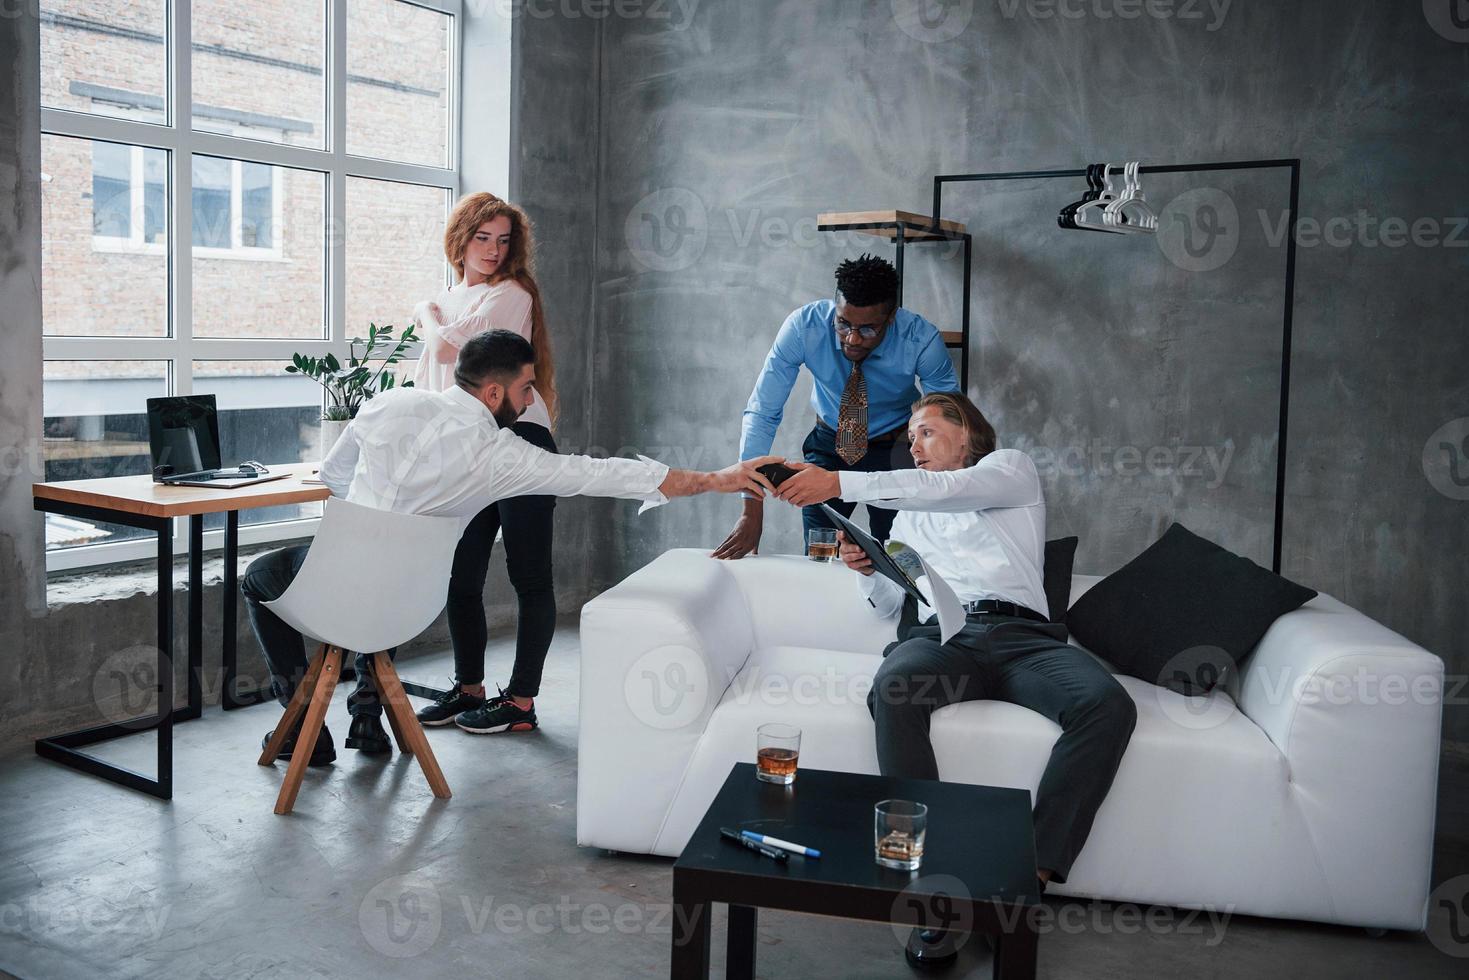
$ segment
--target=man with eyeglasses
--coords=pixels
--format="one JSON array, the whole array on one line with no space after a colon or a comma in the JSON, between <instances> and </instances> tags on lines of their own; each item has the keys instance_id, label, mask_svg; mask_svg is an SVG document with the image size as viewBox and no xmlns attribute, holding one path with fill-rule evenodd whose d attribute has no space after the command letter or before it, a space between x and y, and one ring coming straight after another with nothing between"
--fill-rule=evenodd
<instances>
[{"instance_id":1,"label":"man with eyeglasses","mask_svg":"<svg viewBox=\"0 0 1469 980\"><path fill-rule=\"evenodd\" d=\"M743 414L740 461L769 455L789 395L803 364L813 377L812 405L819 418L803 444L804 461L824 471L882 472L913 467L906 434L910 405L922 394L959 390L958 380L939 329L922 317L897 305L898 279L894 266L880 258L866 254L837 266L835 299L815 301L792 312L781 326ZM752 494L744 496L742 515L724 542L712 554L717 559L737 559L758 551L763 525L764 501ZM878 540L888 539L895 511L868 505L869 529ZM802 510L803 533L833 525L817 505ZM857 505L834 498L825 503L849 517ZM784 485L796 491L815 469L801 472Z\"/></svg>"}]
</instances>

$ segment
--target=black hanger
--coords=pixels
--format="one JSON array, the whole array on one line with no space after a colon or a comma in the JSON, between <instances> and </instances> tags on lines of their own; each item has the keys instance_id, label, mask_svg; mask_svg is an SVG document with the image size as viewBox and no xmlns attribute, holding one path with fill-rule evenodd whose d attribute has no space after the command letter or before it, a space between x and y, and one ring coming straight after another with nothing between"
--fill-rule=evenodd
<instances>
[{"instance_id":1,"label":"black hanger","mask_svg":"<svg viewBox=\"0 0 1469 980\"><path fill-rule=\"evenodd\" d=\"M1101 175L1102 164L1091 164L1087 166L1086 177L1089 189L1080 200L1067 205L1061 210L1058 216L1058 225L1064 229L1077 229L1073 219L1076 211L1082 204L1097 200L1100 196L1103 186Z\"/></svg>"}]
</instances>

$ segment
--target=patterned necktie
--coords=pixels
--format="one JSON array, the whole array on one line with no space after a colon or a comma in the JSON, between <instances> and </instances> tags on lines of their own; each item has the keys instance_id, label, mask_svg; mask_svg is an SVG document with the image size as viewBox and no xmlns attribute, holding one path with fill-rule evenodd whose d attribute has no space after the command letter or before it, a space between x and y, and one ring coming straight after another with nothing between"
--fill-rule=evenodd
<instances>
[{"instance_id":1,"label":"patterned necktie","mask_svg":"<svg viewBox=\"0 0 1469 980\"><path fill-rule=\"evenodd\" d=\"M835 444L838 456L849 465L853 465L865 456L868 444L867 393L864 376L859 364L853 364L850 376L841 399Z\"/></svg>"}]
</instances>

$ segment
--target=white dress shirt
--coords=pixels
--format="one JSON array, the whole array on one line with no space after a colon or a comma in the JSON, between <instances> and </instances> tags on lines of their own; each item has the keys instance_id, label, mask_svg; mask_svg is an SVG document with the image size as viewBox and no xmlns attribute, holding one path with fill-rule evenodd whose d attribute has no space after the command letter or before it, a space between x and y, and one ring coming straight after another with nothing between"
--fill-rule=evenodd
<instances>
[{"instance_id":1,"label":"white dress shirt","mask_svg":"<svg viewBox=\"0 0 1469 980\"><path fill-rule=\"evenodd\" d=\"M471 517L501 498L528 494L604 496L644 500L643 511L668 500L658 489L669 473L667 465L642 457L638 460L552 454L501 428L488 408L471 394L456 385L441 393L415 387L391 389L368 400L320 465L320 478L336 496L377 509L416 514Z\"/></svg>"},{"instance_id":2,"label":"white dress shirt","mask_svg":"<svg viewBox=\"0 0 1469 980\"><path fill-rule=\"evenodd\" d=\"M439 308L443 321L438 320L428 311L429 301L422 302L415 308L414 319L425 342L424 352L417 363L413 380L415 386L433 391L446 391L454 387L454 358L441 362L439 355L447 345L456 351L476 335L496 329L506 329L532 341L532 297L517 281L507 279L493 284L482 282L470 287L459 283L442 291L433 301ZM550 416L538 393L519 420L551 428Z\"/></svg>"},{"instance_id":3,"label":"white dress shirt","mask_svg":"<svg viewBox=\"0 0 1469 980\"><path fill-rule=\"evenodd\" d=\"M1043 585L1045 506L1040 481L1031 457L1017 450L997 449L969 468L951 471L899 470L887 472L840 472L841 499L873 504L897 510L890 537L911 546L952 588L962 603L991 598L1019 604L1044 615L1049 615ZM884 575L858 576L861 590L882 616L889 616L901 609L904 593Z\"/></svg>"}]
</instances>

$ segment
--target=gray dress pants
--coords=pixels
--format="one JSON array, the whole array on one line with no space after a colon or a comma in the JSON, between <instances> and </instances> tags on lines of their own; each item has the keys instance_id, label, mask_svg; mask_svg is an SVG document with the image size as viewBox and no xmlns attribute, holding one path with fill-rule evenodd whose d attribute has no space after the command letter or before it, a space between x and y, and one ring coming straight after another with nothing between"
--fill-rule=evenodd
<instances>
[{"instance_id":1,"label":"gray dress pants","mask_svg":"<svg viewBox=\"0 0 1469 980\"><path fill-rule=\"evenodd\" d=\"M1040 782L1033 810L1038 868L1050 869L1054 881L1064 882L1087 837L1096 812L1109 790L1135 725L1136 709L1131 697L1105 669L1083 652L1065 643L1065 628L1010 616L977 614L947 643L939 643L937 626L919 626L908 632L905 640L890 647L867 700L875 722L878 760L883 775L936 780L940 778L929 737L930 715L941 706L965 701L987 699L1007 701L1037 711L1062 728Z\"/></svg>"}]
</instances>

